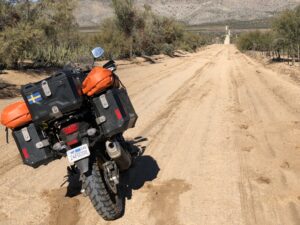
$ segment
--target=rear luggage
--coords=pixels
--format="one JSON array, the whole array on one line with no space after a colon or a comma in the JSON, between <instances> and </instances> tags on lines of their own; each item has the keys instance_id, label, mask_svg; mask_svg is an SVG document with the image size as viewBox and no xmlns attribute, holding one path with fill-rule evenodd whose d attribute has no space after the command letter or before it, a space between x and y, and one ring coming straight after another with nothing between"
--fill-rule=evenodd
<instances>
[{"instance_id":1,"label":"rear luggage","mask_svg":"<svg viewBox=\"0 0 300 225\"><path fill-rule=\"evenodd\" d=\"M97 97L93 98L93 103L95 110L96 117L96 121L100 129L102 134L106 137L111 137L117 134L122 133L126 130L134 127L138 117L133 107L126 90L124 89L118 89L114 88L108 90Z\"/></svg>"},{"instance_id":2,"label":"rear luggage","mask_svg":"<svg viewBox=\"0 0 300 225\"><path fill-rule=\"evenodd\" d=\"M47 164L54 159L53 155L51 152L49 140L42 130L38 128L32 123L27 126L13 131L13 136L21 155L24 164L28 165L35 168L43 164Z\"/></svg>"},{"instance_id":3,"label":"rear luggage","mask_svg":"<svg viewBox=\"0 0 300 225\"><path fill-rule=\"evenodd\" d=\"M32 120L30 113L24 101L20 101L12 104L8 106L2 111L1 118L1 124L8 128L13 129L23 126L30 123Z\"/></svg>"},{"instance_id":4,"label":"rear luggage","mask_svg":"<svg viewBox=\"0 0 300 225\"><path fill-rule=\"evenodd\" d=\"M54 119L57 119L61 117L65 114L76 110L80 108L83 100L82 95L80 78L75 74L67 74L63 72L55 75L44 80L39 82L26 85L21 87L21 93L28 107L34 122L39 124L43 122L48 122Z\"/></svg>"},{"instance_id":5,"label":"rear luggage","mask_svg":"<svg viewBox=\"0 0 300 225\"><path fill-rule=\"evenodd\" d=\"M92 70L88 75L84 81L82 87L83 93L89 96L92 96L100 92L113 85L114 80L113 75L113 74L110 70L100 67L96 67L92 69Z\"/></svg>"}]
</instances>

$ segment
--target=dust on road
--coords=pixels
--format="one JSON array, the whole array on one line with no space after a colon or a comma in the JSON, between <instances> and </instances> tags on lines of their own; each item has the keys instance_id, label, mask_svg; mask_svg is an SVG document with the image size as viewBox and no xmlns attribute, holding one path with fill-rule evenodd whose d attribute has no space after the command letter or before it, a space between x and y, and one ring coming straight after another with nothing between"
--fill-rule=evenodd
<instances>
[{"instance_id":1,"label":"dust on road","mask_svg":"<svg viewBox=\"0 0 300 225\"><path fill-rule=\"evenodd\" d=\"M66 174L66 160L62 159L34 170L22 165L18 157L18 153L13 141L8 145L4 145L5 133L1 132L0 184L0 224L50 224L57 220L64 214L56 213L62 207L66 215L75 214L67 220L81 225L98 224L130 225L173 224L187 225L210 224L300 224L300 86L290 77L272 70L236 50L234 46L213 45L197 53L183 57L164 60L157 64L145 64L122 67L118 72L128 90L140 118L136 128L127 132L126 136L146 151L131 173L128 197L125 214L121 219L113 222L105 222L96 213L88 199L81 196L66 198L60 188ZM12 100L1 100L1 109ZM70 201L70 208L63 206Z\"/></svg>"}]
</instances>

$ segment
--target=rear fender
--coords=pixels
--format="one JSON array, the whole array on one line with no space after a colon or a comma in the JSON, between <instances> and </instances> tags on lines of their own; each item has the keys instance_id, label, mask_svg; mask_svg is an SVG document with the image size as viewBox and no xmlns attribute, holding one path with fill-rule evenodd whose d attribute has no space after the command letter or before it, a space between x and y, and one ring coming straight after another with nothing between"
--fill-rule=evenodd
<instances>
[{"instance_id":1,"label":"rear fender","mask_svg":"<svg viewBox=\"0 0 300 225\"><path fill-rule=\"evenodd\" d=\"M89 158L85 158L80 160L74 163L76 164L76 165L79 169L81 174L83 174L89 171Z\"/></svg>"}]
</instances>

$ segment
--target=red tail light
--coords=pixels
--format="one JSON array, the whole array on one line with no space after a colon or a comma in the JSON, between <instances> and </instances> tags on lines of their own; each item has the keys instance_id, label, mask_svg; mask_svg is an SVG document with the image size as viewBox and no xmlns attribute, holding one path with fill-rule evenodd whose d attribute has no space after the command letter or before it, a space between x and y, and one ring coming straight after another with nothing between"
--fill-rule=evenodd
<instances>
[{"instance_id":1,"label":"red tail light","mask_svg":"<svg viewBox=\"0 0 300 225\"><path fill-rule=\"evenodd\" d=\"M69 135L74 133L78 131L79 130L79 126L78 123L73 123L75 124L72 124L62 129L62 131L65 135Z\"/></svg>"}]
</instances>

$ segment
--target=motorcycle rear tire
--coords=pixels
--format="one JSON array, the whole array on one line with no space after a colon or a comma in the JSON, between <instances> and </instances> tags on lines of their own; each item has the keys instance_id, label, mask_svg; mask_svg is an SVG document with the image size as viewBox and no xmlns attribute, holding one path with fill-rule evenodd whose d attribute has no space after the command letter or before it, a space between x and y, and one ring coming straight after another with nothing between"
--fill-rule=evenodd
<instances>
[{"instance_id":1,"label":"motorcycle rear tire","mask_svg":"<svg viewBox=\"0 0 300 225\"><path fill-rule=\"evenodd\" d=\"M93 205L97 212L103 219L108 221L115 220L119 218L123 215L124 209L124 198L118 193L116 194L111 191L105 181L103 173L100 169L97 163L95 162L92 167L92 172L88 175L83 175L83 187L85 191L86 195L88 195Z\"/></svg>"}]
</instances>

